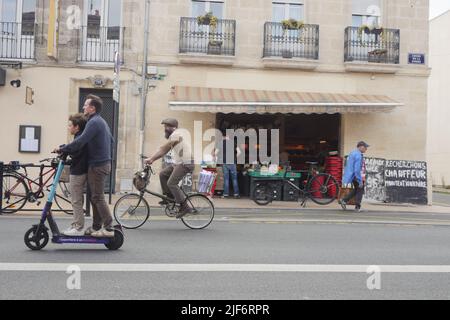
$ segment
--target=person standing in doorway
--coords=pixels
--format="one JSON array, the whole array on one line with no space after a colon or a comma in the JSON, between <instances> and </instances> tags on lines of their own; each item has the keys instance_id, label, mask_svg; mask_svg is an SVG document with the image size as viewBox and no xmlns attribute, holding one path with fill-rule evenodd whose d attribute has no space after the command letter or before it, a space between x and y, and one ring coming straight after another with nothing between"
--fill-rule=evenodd
<instances>
[{"instance_id":1,"label":"person standing in doorway","mask_svg":"<svg viewBox=\"0 0 450 320\"><path fill-rule=\"evenodd\" d=\"M345 185L352 184L353 188L351 192L345 197L338 202L345 211L347 208L347 203L353 198L355 198L355 211L360 213L361 209L361 204L364 193L364 190L366 178L366 170L364 158L364 155L369 147L369 145L363 141L362 141L357 144L357 148L351 152L348 157L347 162L344 173L343 184Z\"/></svg>"},{"instance_id":2,"label":"person standing in doorway","mask_svg":"<svg viewBox=\"0 0 450 320\"><path fill-rule=\"evenodd\" d=\"M113 221L110 209L105 200L104 191L105 179L111 172L111 155L112 145L114 140L111 134L109 126L106 122L100 115L104 103L100 97L93 95L88 95L83 106L84 114L88 119L86 127L83 133L71 143L62 147L58 152L70 154L80 151L86 144L88 151L88 183L91 194L91 201L93 209L93 226L88 228L85 232L85 235L89 235L95 237L114 237Z\"/></svg>"},{"instance_id":3,"label":"person standing in doorway","mask_svg":"<svg viewBox=\"0 0 450 320\"><path fill-rule=\"evenodd\" d=\"M223 138L222 145L215 148L214 153L216 160L219 159L222 161L222 166L224 179L224 183L223 188L224 192L222 197L226 199L230 197L230 176L232 181L234 198L240 198L240 193L238 184L237 171L237 159L241 154L242 152L239 147L235 147L235 143L227 133ZM219 154L222 153L222 156Z\"/></svg>"}]
</instances>

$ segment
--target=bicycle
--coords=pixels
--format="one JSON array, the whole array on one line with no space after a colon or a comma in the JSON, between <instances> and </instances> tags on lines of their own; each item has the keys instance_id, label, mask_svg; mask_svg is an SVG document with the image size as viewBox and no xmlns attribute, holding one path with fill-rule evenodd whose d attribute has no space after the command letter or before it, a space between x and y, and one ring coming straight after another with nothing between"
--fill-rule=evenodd
<instances>
[{"instance_id":1,"label":"bicycle","mask_svg":"<svg viewBox=\"0 0 450 320\"><path fill-rule=\"evenodd\" d=\"M53 179L56 173L58 163L56 158L49 158L40 161L41 165L13 163L4 166L3 187L3 198L6 205L3 209L3 213L8 214L13 214L21 210L27 202L32 203L36 203L38 207L41 203L40 199L45 197L44 191L49 192L53 184ZM71 206L70 190L66 182L59 181L58 186L58 190L55 197L55 203L62 212L70 215L74 213ZM39 168L39 174L38 178L33 180L29 178L27 168ZM45 162L50 162L49 166L44 165ZM18 172L22 168L25 173ZM46 168L50 170L45 171ZM36 190L33 189L37 186Z\"/></svg>"},{"instance_id":2,"label":"bicycle","mask_svg":"<svg viewBox=\"0 0 450 320\"><path fill-rule=\"evenodd\" d=\"M307 173L307 178L303 182L303 189L292 182L285 179L290 171L286 170L283 179L288 185L299 192L299 201L301 201L301 206L306 207L307 200L310 199L315 203L321 205L327 205L336 200L339 193L340 187L337 181L332 175L325 173L319 173L314 169L318 162L307 162L310 166L309 170L302 171L302 173ZM264 206L273 202L274 189L271 185L269 181L259 181L253 192L253 201L259 205Z\"/></svg>"},{"instance_id":3,"label":"bicycle","mask_svg":"<svg viewBox=\"0 0 450 320\"><path fill-rule=\"evenodd\" d=\"M120 225L126 229L137 229L146 223L150 215L150 207L144 196L147 193L161 199L167 203L164 207L165 214L171 218L175 218L181 207L175 200L158 193L145 189L150 182L150 178L154 173L150 165L146 165L143 171L136 173L134 180L134 185L140 192L139 194L135 193L125 195L116 202L114 209L114 215L115 219ZM186 198L185 202L190 206L193 212L183 216L181 220L188 228L197 230L204 229L210 225L214 219L215 209L211 200L203 194L199 193L193 193L187 194L183 191Z\"/></svg>"}]
</instances>

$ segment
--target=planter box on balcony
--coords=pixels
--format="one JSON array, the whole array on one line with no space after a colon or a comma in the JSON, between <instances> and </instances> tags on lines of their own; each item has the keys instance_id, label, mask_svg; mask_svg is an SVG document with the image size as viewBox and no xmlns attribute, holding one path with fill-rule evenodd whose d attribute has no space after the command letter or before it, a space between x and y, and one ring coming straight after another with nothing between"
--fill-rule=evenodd
<instances>
[{"instance_id":1,"label":"planter box on balcony","mask_svg":"<svg viewBox=\"0 0 450 320\"><path fill-rule=\"evenodd\" d=\"M293 56L293 55L292 51L288 50L282 50L282 57L287 59L291 59Z\"/></svg>"},{"instance_id":2,"label":"planter box on balcony","mask_svg":"<svg viewBox=\"0 0 450 320\"><path fill-rule=\"evenodd\" d=\"M222 46L223 42L219 41L210 41L208 44L207 54L218 55L220 55L222 51Z\"/></svg>"}]
</instances>

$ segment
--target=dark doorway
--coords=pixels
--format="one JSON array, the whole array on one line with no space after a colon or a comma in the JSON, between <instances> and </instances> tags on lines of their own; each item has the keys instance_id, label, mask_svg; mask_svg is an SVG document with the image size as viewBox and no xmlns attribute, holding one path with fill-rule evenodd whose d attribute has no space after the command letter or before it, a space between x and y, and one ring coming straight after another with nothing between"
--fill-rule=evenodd
<instances>
[{"instance_id":1,"label":"dark doorway","mask_svg":"<svg viewBox=\"0 0 450 320\"><path fill-rule=\"evenodd\" d=\"M109 126L115 142L113 150L112 159L112 168L111 177L108 177L107 181L105 185L105 192L109 192L110 185L110 181L112 181L112 192L115 193L115 185L117 161L117 152L118 130L118 105L114 102L113 97L113 90L101 89L80 89L79 102L79 111L83 113L83 106L87 95L92 94L99 96L103 101L104 105L102 110L100 114L105 120Z\"/></svg>"}]
</instances>

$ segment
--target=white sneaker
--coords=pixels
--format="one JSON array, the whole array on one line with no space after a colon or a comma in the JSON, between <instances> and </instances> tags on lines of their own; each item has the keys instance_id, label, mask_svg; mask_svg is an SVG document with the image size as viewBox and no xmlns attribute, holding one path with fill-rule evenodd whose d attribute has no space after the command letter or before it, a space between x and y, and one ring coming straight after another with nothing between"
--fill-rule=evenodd
<instances>
[{"instance_id":1,"label":"white sneaker","mask_svg":"<svg viewBox=\"0 0 450 320\"><path fill-rule=\"evenodd\" d=\"M101 238L113 238L115 235L114 231L110 231L106 229L103 228L99 230L92 233L91 235L92 237Z\"/></svg>"},{"instance_id":2,"label":"white sneaker","mask_svg":"<svg viewBox=\"0 0 450 320\"><path fill-rule=\"evenodd\" d=\"M83 236L84 234L85 233L81 230L77 230L76 228L70 228L63 232L63 235L70 236Z\"/></svg>"}]
</instances>

